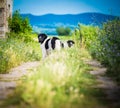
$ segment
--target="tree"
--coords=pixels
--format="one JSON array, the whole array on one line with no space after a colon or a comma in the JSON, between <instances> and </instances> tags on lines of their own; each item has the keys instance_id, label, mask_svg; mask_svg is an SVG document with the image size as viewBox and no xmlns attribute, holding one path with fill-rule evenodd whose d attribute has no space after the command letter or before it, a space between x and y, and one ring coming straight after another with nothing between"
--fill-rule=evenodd
<instances>
[{"instance_id":1,"label":"tree","mask_svg":"<svg viewBox=\"0 0 120 108\"><path fill-rule=\"evenodd\" d=\"M8 23L10 31L11 32L18 33L22 33L31 32L32 31L32 27L30 26L29 19L27 18L22 18L20 15L19 11L18 10L13 13L13 17L8 19Z\"/></svg>"},{"instance_id":2,"label":"tree","mask_svg":"<svg viewBox=\"0 0 120 108\"><path fill-rule=\"evenodd\" d=\"M22 32L24 33L33 31L32 30L32 29L30 25L29 20L30 19L26 18L24 20L23 18L22 25Z\"/></svg>"}]
</instances>

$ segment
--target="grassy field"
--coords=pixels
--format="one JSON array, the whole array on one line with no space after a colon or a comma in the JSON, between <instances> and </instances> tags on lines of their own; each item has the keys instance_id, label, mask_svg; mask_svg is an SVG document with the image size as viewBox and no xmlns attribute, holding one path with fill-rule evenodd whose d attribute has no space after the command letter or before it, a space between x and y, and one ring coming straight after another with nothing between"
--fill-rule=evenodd
<instances>
[{"instance_id":1,"label":"grassy field","mask_svg":"<svg viewBox=\"0 0 120 108\"><path fill-rule=\"evenodd\" d=\"M5 105L17 105L18 108L84 108L92 108L104 106L104 102L102 102L101 98L104 94L98 89L92 88L92 86L96 84L95 79L94 77L89 74L89 72L91 69L91 67L84 63L83 59L91 59L91 57L88 52L84 49L81 49L75 46L76 47L74 47L70 49L64 49L59 52L54 52L44 60L40 60L39 59L40 63L38 67L31 70L30 71L27 76L26 75L23 79L16 90L15 96L14 96L6 101ZM39 54L39 50L36 49L40 48L36 42L31 42L33 43L28 43L27 49L19 49L24 52L28 51L28 47L29 48L33 49L34 53L31 54L33 55L27 58L31 58L28 60L37 60L41 57L36 58L33 56L37 56L33 54ZM65 37L63 37L59 37L63 39L69 39Z\"/></svg>"},{"instance_id":2,"label":"grassy field","mask_svg":"<svg viewBox=\"0 0 120 108\"><path fill-rule=\"evenodd\" d=\"M88 52L84 49L77 47L79 46L74 46L73 48L67 49L63 49L59 52L54 51L54 52L45 59L41 61L41 51L38 42L34 41L25 42L20 39L16 39L10 38L12 39L1 41L2 42L1 49L5 48L4 49L3 51L0 50L2 52L2 56L7 58L2 59L1 71L2 72L6 70L8 71L9 69L22 63L22 62L33 61L37 60L41 62L40 63L38 67L33 69L29 71L28 75L23 78L23 80L19 81L19 85L14 93L15 95L10 97L4 104L3 107L6 107L10 105L17 106L14 108L97 108L105 106L104 101L100 98L104 95L101 90L91 87L96 84L96 80L93 76L89 74L91 67L84 63L85 58L86 60L91 59L91 57ZM74 37L59 37L64 40L71 39ZM37 41L37 38L33 39Z\"/></svg>"}]
</instances>

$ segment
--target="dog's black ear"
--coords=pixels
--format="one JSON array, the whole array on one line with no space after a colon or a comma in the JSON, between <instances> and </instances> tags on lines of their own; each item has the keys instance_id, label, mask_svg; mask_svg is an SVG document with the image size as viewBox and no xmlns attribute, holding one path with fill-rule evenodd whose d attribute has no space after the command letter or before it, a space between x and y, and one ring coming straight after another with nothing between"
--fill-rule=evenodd
<instances>
[{"instance_id":1,"label":"dog's black ear","mask_svg":"<svg viewBox=\"0 0 120 108\"><path fill-rule=\"evenodd\" d=\"M38 35L38 41L42 44L47 37L47 35L43 33L42 33Z\"/></svg>"},{"instance_id":2,"label":"dog's black ear","mask_svg":"<svg viewBox=\"0 0 120 108\"><path fill-rule=\"evenodd\" d=\"M41 34L38 34L38 39L41 35L41 37L47 37L47 35L43 33L39 33Z\"/></svg>"}]
</instances>

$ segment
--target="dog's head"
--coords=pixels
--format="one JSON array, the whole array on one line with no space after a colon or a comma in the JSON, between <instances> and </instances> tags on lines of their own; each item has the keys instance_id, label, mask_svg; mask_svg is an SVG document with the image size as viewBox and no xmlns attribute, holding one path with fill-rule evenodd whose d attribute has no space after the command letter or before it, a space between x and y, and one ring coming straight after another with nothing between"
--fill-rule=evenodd
<instances>
[{"instance_id":1,"label":"dog's head","mask_svg":"<svg viewBox=\"0 0 120 108\"><path fill-rule=\"evenodd\" d=\"M69 40L67 41L68 47L72 47L75 43L73 40Z\"/></svg>"},{"instance_id":2,"label":"dog's head","mask_svg":"<svg viewBox=\"0 0 120 108\"><path fill-rule=\"evenodd\" d=\"M47 37L47 35L43 33L42 33L38 35L38 42L42 44L45 40Z\"/></svg>"}]
</instances>

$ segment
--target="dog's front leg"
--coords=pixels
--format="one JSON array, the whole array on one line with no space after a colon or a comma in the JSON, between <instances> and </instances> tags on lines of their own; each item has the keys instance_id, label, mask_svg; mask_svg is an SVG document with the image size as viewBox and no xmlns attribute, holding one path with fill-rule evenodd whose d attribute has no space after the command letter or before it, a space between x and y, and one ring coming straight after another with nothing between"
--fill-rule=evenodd
<instances>
[{"instance_id":1,"label":"dog's front leg","mask_svg":"<svg viewBox=\"0 0 120 108\"><path fill-rule=\"evenodd\" d=\"M42 49L42 58L44 59L47 55L47 53L45 49Z\"/></svg>"},{"instance_id":2,"label":"dog's front leg","mask_svg":"<svg viewBox=\"0 0 120 108\"><path fill-rule=\"evenodd\" d=\"M41 45L42 53L42 58L44 59L47 55L47 53L44 45Z\"/></svg>"}]
</instances>

